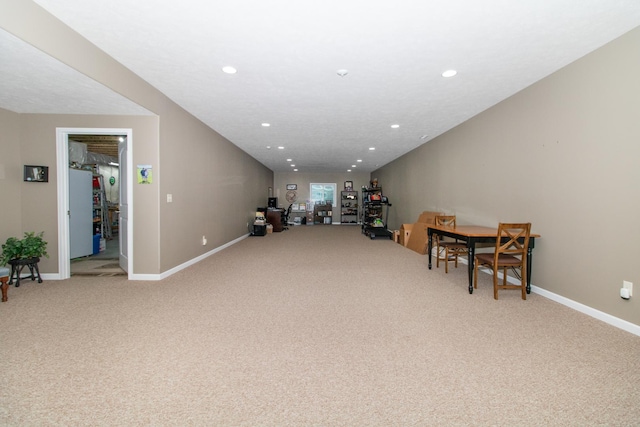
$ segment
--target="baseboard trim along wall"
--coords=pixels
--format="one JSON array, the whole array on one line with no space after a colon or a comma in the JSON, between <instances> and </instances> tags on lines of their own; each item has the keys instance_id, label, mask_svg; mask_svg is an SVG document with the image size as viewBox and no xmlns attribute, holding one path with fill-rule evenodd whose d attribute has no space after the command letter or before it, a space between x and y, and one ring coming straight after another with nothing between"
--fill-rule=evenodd
<instances>
[{"instance_id":1,"label":"baseboard trim along wall","mask_svg":"<svg viewBox=\"0 0 640 427\"><path fill-rule=\"evenodd\" d=\"M546 290L537 286L531 285L531 292L538 294L553 301L561 304L594 318L635 335L640 336L640 326L608 314L570 299ZM520 281L511 276L507 276L507 281L512 284L519 285ZM480 267L480 271L488 274L492 274L491 270ZM467 259L460 259L459 261L468 266ZM503 275L499 272L498 277L502 280Z\"/></svg>"},{"instance_id":2,"label":"baseboard trim along wall","mask_svg":"<svg viewBox=\"0 0 640 427\"><path fill-rule=\"evenodd\" d=\"M240 237L201 255L184 263L162 273L158 274L137 274L129 275L129 280L146 280L153 281L162 280L194 264L220 251L225 249L242 240L248 237L248 233Z\"/></svg>"},{"instance_id":3,"label":"baseboard trim along wall","mask_svg":"<svg viewBox=\"0 0 640 427\"><path fill-rule=\"evenodd\" d=\"M640 337L640 326L608 314L593 308L577 302L534 285L531 285L531 292L535 293L594 318ZM135 274L129 275L129 280L143 280L156 281L164 279L208 257L248 237L249 233L238 238L171 269L160 274ZM60 276L56 273L42 274L43 280L59 280ZM520 283L515 277L508 276L507 280L516 285ZM468 260L462 258L459 262L468 266ZM487 274L491 274L490 270L482 268L479 270ZM500 272L498 277L503 278Z\"/></svg>"}]
</instances>

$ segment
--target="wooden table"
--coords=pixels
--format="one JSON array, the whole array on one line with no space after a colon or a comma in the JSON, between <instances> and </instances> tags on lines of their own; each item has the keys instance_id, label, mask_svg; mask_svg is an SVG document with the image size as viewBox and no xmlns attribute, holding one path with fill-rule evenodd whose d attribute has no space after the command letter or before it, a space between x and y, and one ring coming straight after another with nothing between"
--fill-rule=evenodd
<instances>
[{"instance_id":1,"label":"wooden table","mask_svg":"<svg viewBox=\"0 0 640 427\"><path fill-rule=\"evenodd\" d=\"M428 225L428 255L429 257L428 268L432 269L432 238L433 234L450 237L456 239L461 240L466 242L468 251L468 265L469 293L473 294L473 279L475 247L476 243L492 243L495 245L497 234L497 228L488 227L473 225L458 225L456 228L452 227L433 225ZM527 277L526 292L530 294L531 267L532 263L532 252L535 245L535 238L539 238L540 235L531 233L527 255ZM506 242L509 239L505 236L502 241Z\"/></svg>"}]
</instances>

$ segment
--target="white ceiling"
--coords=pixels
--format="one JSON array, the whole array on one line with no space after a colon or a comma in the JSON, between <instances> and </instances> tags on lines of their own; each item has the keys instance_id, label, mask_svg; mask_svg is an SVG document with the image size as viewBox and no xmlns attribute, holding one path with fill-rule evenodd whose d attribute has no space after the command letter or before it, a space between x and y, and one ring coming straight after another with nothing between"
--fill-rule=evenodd
<instances>
[{"instance_id":1,"label":"white ceiling","mask_svg":"<svg viewBox=\"0 0 640 427\"><path fill-rule=\"evenodd\" d=\"M380 0L187 0L177 1L141 0L34 0L219 133L275 171L291 171L289 157L301 172L345 172L356 164L354 171L369 172L426 142L626 32L640 25L640 1L636 0L397 0L393 2ZM73 95L74 108L87 112L104 113L105 104L116 113L129 109L138 114L127 100L114 94L96 106L95 93L106 91L98 84L80 80L50 58L48 67L37 69L25 77L42 83L56 81L52 98L39 101L56 104L55 113L74 112L60 90ZM21 104L36 97L20 94L29 84L11 79L1 83L0 107L24 113L41 106ZM220 72L224 65L236 66L238 74L230 75ZM459 74L446 80L441 72L455 68ZM27 65L14 58L17 71ZM337 75L339 68L350 71L343 78ZM50 76L61 74L68 77L59 81ZM7 40L0 47L4 59Z\"/></svg>"}]
</instances>

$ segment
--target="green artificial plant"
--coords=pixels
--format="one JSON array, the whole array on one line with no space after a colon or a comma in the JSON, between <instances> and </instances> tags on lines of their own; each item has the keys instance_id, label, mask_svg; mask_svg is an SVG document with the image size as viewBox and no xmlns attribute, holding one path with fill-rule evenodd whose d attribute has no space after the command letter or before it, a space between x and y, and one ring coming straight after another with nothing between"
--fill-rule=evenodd
<instances>
[{"instance_id":1,"label":"green artificial plant","mask_svg":"<svg viewBox=\"0 0 640 427\"><path fill-rule=\"evenodd\" d=\"M47 243L43 238L44 231L37 234L34 232L25 232L23 240L12 237L8 238L4 244L2 244L2 253L0 256L0 265L5 265L9 263L9 261L16 259L24 259L45 257L49 256L46 250Z\"/></svg>"}]
</instances>

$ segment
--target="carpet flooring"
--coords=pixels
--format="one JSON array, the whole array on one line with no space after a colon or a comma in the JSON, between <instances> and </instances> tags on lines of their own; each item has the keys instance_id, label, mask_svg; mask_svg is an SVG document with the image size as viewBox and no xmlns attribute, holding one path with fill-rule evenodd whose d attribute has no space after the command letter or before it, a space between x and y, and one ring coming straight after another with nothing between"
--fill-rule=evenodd
<instances>
[{"instance_id":1,"label":"carpet flooring","mask_svg":"<svg viewBox=\"0 0 640 427\"><path fill-rule=\"evenodd\" d=\"M638 426L640 422L640 338L534 294L523 302L518 291L501 291L499 301L493 299L490 276L482 274L478 291L468 294L466 268L427 270L427 258L385 239L370 240L352 226L299 226L286 231L243 240L162 281L127 281L125 277L72 277L68 280L31 283L9 290L9 301L0 305L0 361L0 426L587 426Z\"/></svg>"}]
</instances>

